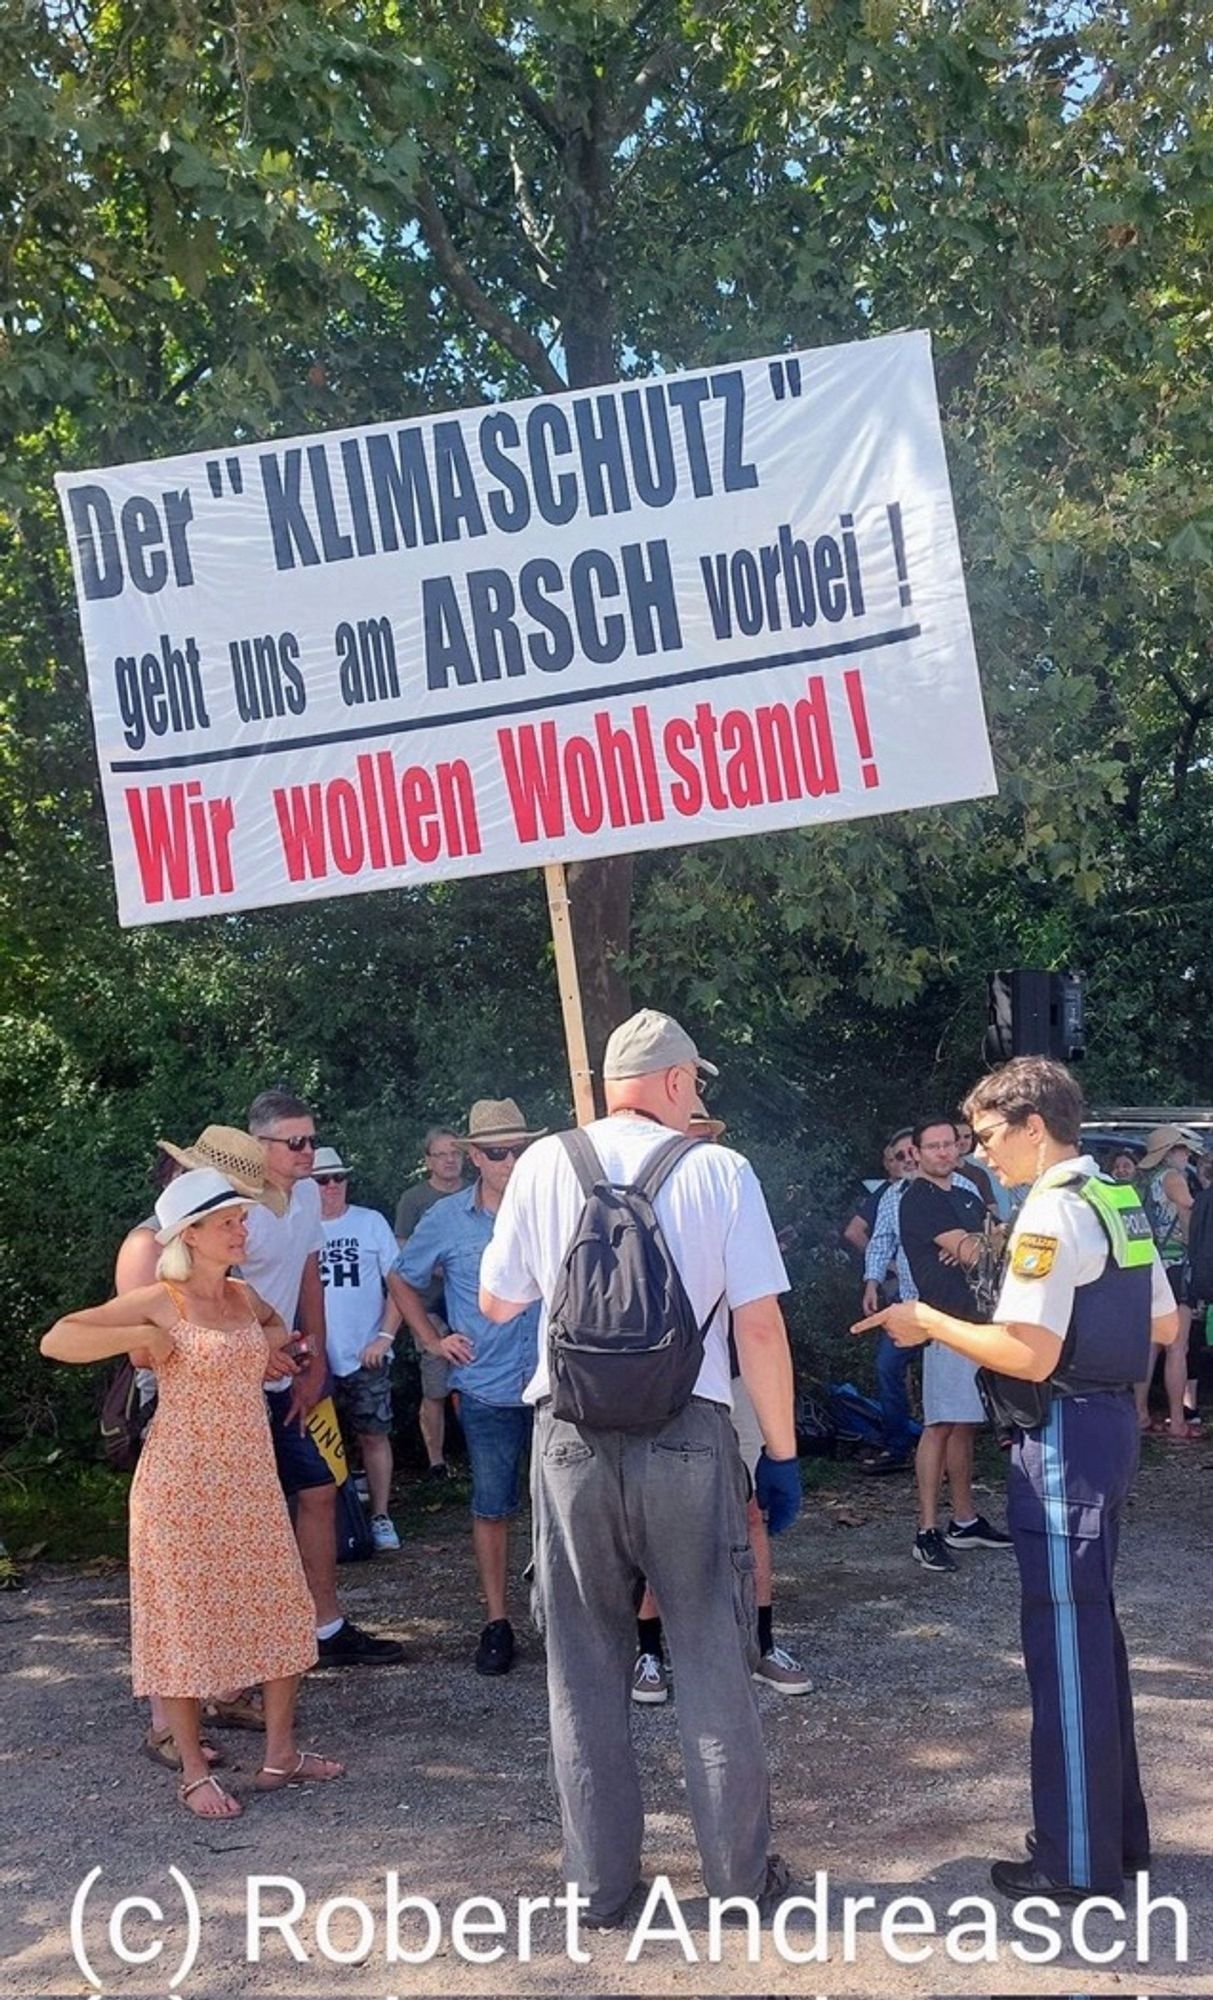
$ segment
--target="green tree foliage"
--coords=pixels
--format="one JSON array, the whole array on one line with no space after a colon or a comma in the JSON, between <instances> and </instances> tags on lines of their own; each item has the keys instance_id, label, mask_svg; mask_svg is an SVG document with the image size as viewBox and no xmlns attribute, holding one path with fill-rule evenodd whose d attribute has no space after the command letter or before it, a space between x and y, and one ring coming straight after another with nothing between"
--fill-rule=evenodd
<instances>
[{"instance_id":1,"label":"green tree foliage","mask_svg":"<svg viewBox=\"0 0 1213 2000\"><path fill-rule=\"evenodd\" d=\"M1153 0L1059 6L998 0L637 0L519 6L468 0L301 0L254 10L223 0L0 0L0 855L5 1224L0 1263L9 1389L26 1417L44 1414L46 1376L31 1357L36 1330L61 1305L101 1292L116 1235L146 1204L141 1179L157 1132L182 1137L282 1077L315 1094L325 1123L366 1162L367 1193L389 1201L424 1122L506 1089L549 1118L563 1113L559 1025L539 886L527 875L124 934L117 932L70 579L51 483L54 470L301 432L917 325L931 330L1001 795L979 805L664 854L580 872L573 894L588 998L599 1029L625 991L678 1008L729 1061L724 1104L740 1137L796 1151L770 1159L780 1201L823 1256L830 1194L888 1119L959 1090L976 1063L984 969L1002 962L1079 963L1089 974L1094 1090L1126 1097L1208 1094L1213 1084L1206 956L1213 499L1208 421L1213 52L1204 8Z\"/></svg>"}]
</instances>

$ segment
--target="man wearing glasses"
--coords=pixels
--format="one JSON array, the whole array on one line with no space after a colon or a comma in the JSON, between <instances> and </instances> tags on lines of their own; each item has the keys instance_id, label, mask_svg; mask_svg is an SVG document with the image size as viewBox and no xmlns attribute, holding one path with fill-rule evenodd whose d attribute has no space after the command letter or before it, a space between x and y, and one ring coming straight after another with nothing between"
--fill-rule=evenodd
<instances>
[{"instance_id":1,"label":"man wearing glasses","mask_svg":"<svg viewBox=\"0 0 1213 2000\"><path fill-rule=\"evenodd\" d=\"M249 1109L248 1131L262 1143L267 1183L278 1190L287 1205L280 1216L261 1203L250 1207L242 1275L290 1326L298 1328L306 1344L305 1366L297 1376L265 1385L271 1430L280 1481L288 1500L293 1500L296 1538L315 1609L320 1665L392 1664L404 1659L401 1644L366 1633L343 1616L336 1590L336 1486L326 1461L305 1428L307 1416L326 1391L328 1375L324 1296L319 1260L325 1244L319 1191L312 1177L317 1143L313 1114L307 1103L285 1090L261 1092Z\"/></svg>"},{"instance_id":2,"label":"man wearing glasses","mask_svg":"<svg viewBox=\"0 0 1213 2000\"><path fill-rule=\"evenodd\" d=\"M397 1242L384 1216L377 1210L348 1201L349 1169L335 1148L321 1145L315 1151L313 1176L320 1195L325 1241L320 1270L325 1287L326 1333L334 1400L345 1436L357 1439L368 1488L372 1542L377 1552L398 1552L401 1542L389 1514L393 1470L391 1366L400 1311L386 1296L386 1275L397 1254Z\"/></svg>"},{"instance_id":3,"label":"man wearing glasses","mask_svg":"<svg viewBox=\"0 0 1213 2000\"><path fill-rule=\"evenodd\" d=\"M786 1273L758 1180L743 1156L720 1144L692 1144L657 1186L655 1214L702 1334L702 1360L690 1399L676 1415L649 1425L641 1390L632 1427L602 1428L555 1417L545 1342L527 1392L537 1408L534 1478L536 1585L546 1630L553 1775L562 1813L565 1875L588 1898L587 1921L606 1926L621 1922L638 1886L644 1817L642 1791L629 1733L635 1636L635 1585L644 1575L655 1589L671 1654L688 1800L709 1895L753 1897L767 1917L787 1886L787 1866L771 1853L768 1775L753 1681L754 1575L746 1528L746 1475L733 1429L728 1317L764 1441L754 1484L772 1534L787 1526L800 1508L790 1352L777 1296L788 1288ZM585 1128L604 1182L634 1188L675 1134L688 1134L703 1072L715 1074L682 1026L664 1013L645 1008L611 1033L602 1062L607 1115ZM564 1142L552 1137L527 1156L510 1184L483 1270L481 1305L502 1320L533 1298L551 1303L585 1208L583 1185Z\"/></svg>"},{"instance_id":4,"label":"man wearing glasses","mask_svg":"<svg viewBox=\"0 0 1213 2000\"><path fill-rule=\"evenodd\" d=\"M531 1131L515 1101L478 1100L471 1108L464 1145L477 1178L473 1185L436 1203L420 1219L389 1273L389 1288L419 1346L451 1363L450 1386L460 1394L459 1416L472 1468L472 1544L488 1617L473 1662L478 1673L497 1676L511 1670L516 1641L507 1613L508 1523L519 1507L522 1469L529 1447L532 1417L522 1393L534 1367L539 1309L533 1305L497 1325L479 1311L480 1268L515 1161L541 1131ZM422 1294L441 1270L450 1331L440 1336L427 1315Z\"/></svg>"}]
</instances>

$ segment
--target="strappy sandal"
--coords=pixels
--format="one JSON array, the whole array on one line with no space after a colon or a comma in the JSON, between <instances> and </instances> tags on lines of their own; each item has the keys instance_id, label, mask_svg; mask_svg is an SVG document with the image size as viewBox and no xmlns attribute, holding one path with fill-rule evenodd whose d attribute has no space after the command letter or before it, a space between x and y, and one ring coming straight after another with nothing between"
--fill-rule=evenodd
<instances>
[{"instance_id":1,"label":"strappy sandal","mask_svg":"<svg viewBox=\"0 0 1213 2000\"><path fill-rule=\"evenodd\" d=\"M202 1711L204 1719L213 1726L263 1732L265 1728L264 1708L245 1692L231 1700L211 1700L204 1702Z\"/></svg>"},{"instance_id":2,"label":"strappy sandal","mask_svg":"<svg viewBox=\"0 0 1213 2000\"><path fill-rule=\"evenodd\" d=\"M242 1814L243 1808L233 1796L225 1792L214 1775L208 1775L178 1787L177 1795L180 1803L193 1817L203 1820L221 1821L235 1818ZM208 1813L200 1811L189 1803L194 1794L207 1786L212 1787L219 1798L224 1801L226 1809L222 1812Z\"/></svg>"},{"instance_id":3,"label":"strappy sandal","mask_svg":"<svg viewBox=\"0 0 1213 2000\"><path fill-rule=\"evenodd\" d=\"M171 1730L149 1727L141 1747L142 1753L152 1762L165 1769L178 1773L182 1770L182 1759ZM221 1766L225 1760L222 1752L203 1737L200 1742L201 1753L212 1767Z\"/></svg>"},{"instance_id":4,"label":"strappy sandal","mask_svg":"<svg viewBox=\"0 0 1213 2000\"><path fill-rule=\"evenodd\" d=\"M261 1767L255 1775L254 1784L257 1791L270 1792L314 1782L328 1782L345 1775L345 1767L336 1760L325 1758L316 1753L300 1751L294 1766L289 1770L266 1766ZM326 1765L333 1767L329 1769L315 1768Z\"/></svg>"}]
</instances>

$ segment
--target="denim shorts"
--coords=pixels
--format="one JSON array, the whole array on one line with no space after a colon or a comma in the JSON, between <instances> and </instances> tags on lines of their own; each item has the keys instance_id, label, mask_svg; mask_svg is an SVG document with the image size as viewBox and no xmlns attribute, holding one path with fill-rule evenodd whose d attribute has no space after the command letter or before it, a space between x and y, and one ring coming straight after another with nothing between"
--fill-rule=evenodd
<instances>
[{"instance_id":1,"label":"denim shorts","mask_svg":"<svg viewBox=\"0 0 1213 2000\"><path fill-rule=\"evenodd\" d=\"M475 1517L492 1520L507 1518L519 1510L522 1470L530 1442L533 1414L529 1406L496 1406L461 1391L459 1419L464 1435L472 1473L471 1511Z\"/></svg>"},{"instance_id":2,"label":"denim shorts","mask_svg":"<svg viewBox=\"0 0 1213 2000\"><path fill-rule=\"evenodd\" d=\"M284 1494L289 1498L301 1491L336 1484L333 1475L324 1457L309 1434L300 1428L298 1422L286 1426L285 1417L291 1398L289 1390L266 1392L266 1402L278 1475Z\"/></svg>"}]
</instances>

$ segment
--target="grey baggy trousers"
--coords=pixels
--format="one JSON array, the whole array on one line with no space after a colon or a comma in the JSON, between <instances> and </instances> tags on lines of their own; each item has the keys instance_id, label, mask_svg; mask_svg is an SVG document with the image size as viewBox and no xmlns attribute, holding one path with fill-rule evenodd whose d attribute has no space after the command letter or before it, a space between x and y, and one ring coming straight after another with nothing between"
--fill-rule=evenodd
<instances>
[{"instance_id":1,"label":"grey baggy trousers","mask_svg":"<svg viewBox=\"0 0 1213 2000\"><path fill-rule=\"evenodd\" d=\"M565 1877L590 1898L590 1920L616 1915L639 1880L644 1808L630 1734L630 1687L636 1648L635 1615L640 1578L648 1579L657 1596L671 1659L689 1805L708 1894L758 1896L764 1887L770 1834L769 1781L751 1669L755 1661L753 1560L746 1528L746 1481L728 1411L721 1405L697 1399L658 1430L636 1433L591 1430L555 1418L540 1404L532 1460L537 1615L545 1627L553 1773L563 1821Z\"/></svg>"}]
</instances>

